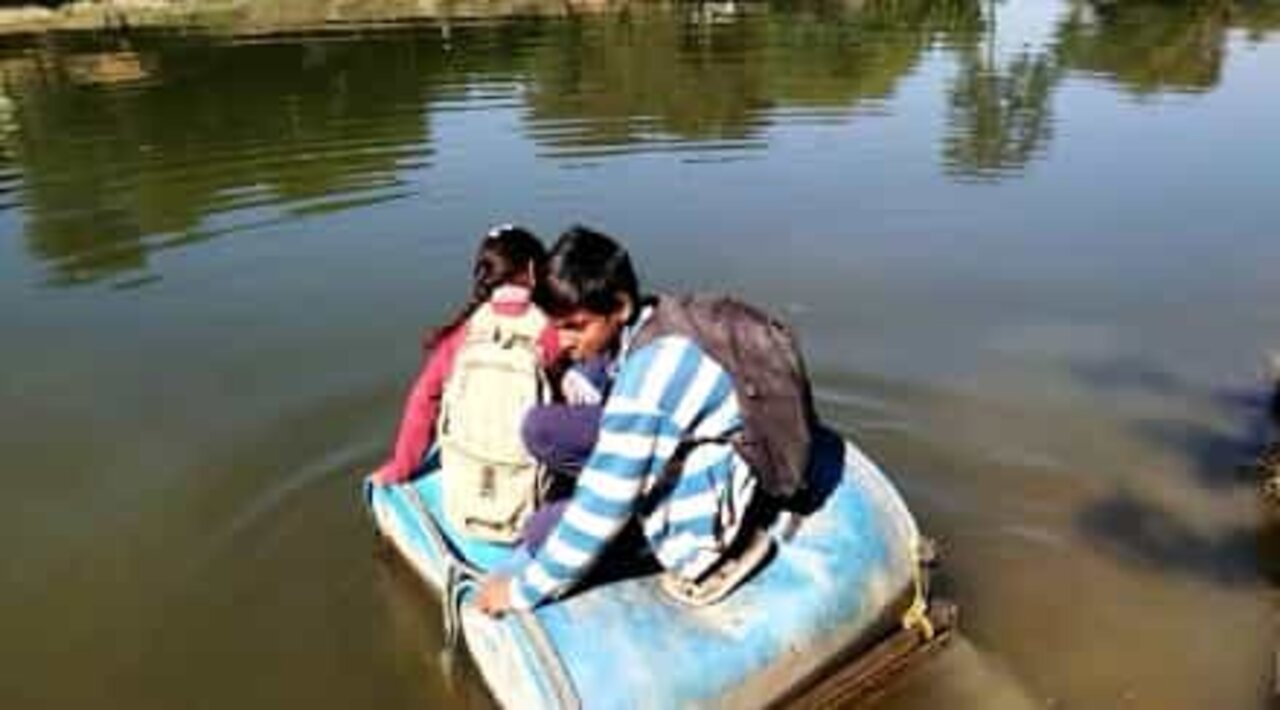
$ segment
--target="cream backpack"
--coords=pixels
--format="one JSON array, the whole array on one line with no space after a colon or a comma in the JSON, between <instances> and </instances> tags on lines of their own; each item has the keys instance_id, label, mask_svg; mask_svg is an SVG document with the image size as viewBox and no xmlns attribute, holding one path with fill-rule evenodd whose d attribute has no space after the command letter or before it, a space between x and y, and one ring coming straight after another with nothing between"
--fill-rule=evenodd
<instances>
[{"instance_id":1,"label":"cream backpack","mask_svg":"<svg viewBox=\"0 0 1280 710\"><path fill-rule=\"evenodd\" d=\"M546 401L548 390L538 354L538 339L548 320L535 307L516 317L497 315L489 304L481 305L465 324L464 339L444 388L438 427L445 515L455 528L473 537L503 543L516 543L523 525L539 503L543 480L541 465L526 451L520 435L523 417L530 407Z\"/></svg>"}]
</instances>

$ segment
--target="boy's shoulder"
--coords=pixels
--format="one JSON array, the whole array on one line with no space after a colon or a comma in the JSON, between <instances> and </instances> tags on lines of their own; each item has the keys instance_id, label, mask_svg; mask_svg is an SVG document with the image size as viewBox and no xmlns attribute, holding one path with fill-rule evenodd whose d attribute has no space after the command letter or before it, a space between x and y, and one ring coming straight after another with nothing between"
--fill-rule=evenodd
<instances>
[{"instance_id":1,"label":"boy's shoulder","mask_svg":"<svg viewBox=\"0 0 1280 710\"><path fill-rule=\"evenodd\" d=\"M661 398L666 390L674 388L686 389L700 373L718 376L725 371L698 343L688 336L677 334L661 336L625 353L618 364L614 389L619 393L640 400L655 400Z\"/></svg>"},{"instance_id":2,"label":"boy's shoulder","mask_svg":"<svg viewBox=\"0 0 1280 710\"><path fill-rule=\"evenodd\" d=\"M628 350L623 356L619 364L619 371L631 370L636 371L646 371L657 367L677 365L683 360L693 360L709 357L702 347L691 337L681 334L666 334L655 338L639 346Z\"/></svg>"}]
</instances>

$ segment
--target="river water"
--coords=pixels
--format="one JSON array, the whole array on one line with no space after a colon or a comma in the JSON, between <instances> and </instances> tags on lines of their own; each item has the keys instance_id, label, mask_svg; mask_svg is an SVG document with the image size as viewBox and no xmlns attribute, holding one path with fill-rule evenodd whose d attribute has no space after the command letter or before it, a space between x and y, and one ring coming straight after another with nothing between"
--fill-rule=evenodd
<instances>
[{"instance_id":1,"label":"river water","mask_svg":"<svg viewBox=\"0 0 1280 710\"><path fill-rule=\"evenodd\" d=\"M1267 349L1280 345L1280 9L1269 3L866 2L858 3L643 5L511 15L249 32L188 28L93 35L65 33L0 39L0 438L5 482L0 503L0 707L206 708L486 706L476 680L441 670L435 603L397 566L377 556L355 486L388 447L403 392L419 361L419 335L461 299L474 240L493 222L520 221L548 237L579 221L625 238L652 288L731 290L787 314L803 335L824 416L885 466L947 555L943 588L964 607L959 643L888 697L886 708L1265 708L1271 691L1275 571L1253 481L1235 467L1264 437L1260 407Z\"/></svg>"}]
</instances>

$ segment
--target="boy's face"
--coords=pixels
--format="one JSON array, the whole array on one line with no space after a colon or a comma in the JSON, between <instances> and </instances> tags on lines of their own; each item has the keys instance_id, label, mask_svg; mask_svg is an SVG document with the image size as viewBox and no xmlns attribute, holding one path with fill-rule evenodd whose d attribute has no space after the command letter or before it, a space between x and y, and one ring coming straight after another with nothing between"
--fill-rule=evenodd
<instances>
[{"instance_id":1,"label":"boy's face","mask_svg":"<svg viewBox=\"0 0 1280 710\"><path fill-rule=\"evenodd\" d=\"M562 349L572 360L581 362L608 352L612 348L629 316L630 307L625 304L612 314L600 314L580 308L558 317L552 319Z\"/></svg>"}]
</instances>

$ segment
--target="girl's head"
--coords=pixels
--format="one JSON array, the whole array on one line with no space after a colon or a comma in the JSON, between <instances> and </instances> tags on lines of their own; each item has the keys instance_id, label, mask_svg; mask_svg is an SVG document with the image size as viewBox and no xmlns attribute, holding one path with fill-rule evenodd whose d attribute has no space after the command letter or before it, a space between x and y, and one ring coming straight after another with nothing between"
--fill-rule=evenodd
<instances>
[{"instance_id":1,"label":"girl's head","mask_svg":"<svg viewBox=\"0 0 1280 710\"><path fill-rule=\"evenodd\" d=\"M516 285L531 289L535 286L545 266L547 255L545 248L539 239L526 229L511 225L501 225L489 231L479 246L474 260L472 273L473 279L472 300L478 303L486 302L498 287L505 285Z\"/></svg>"},{"instance_id":2,"label":"girl's head","mask_svg":"<svg viewBox=\"0 0 1280 710\"><path fill-rule=\"evenodd\" d=\"M440 340L464 324L479 307L490 299L498 288L507 285L520 286L531 289L535 288L545 268L547 253L541 241L528 230L512 225L501 225L490 230L481 241L472 265L472 286L469 300L446 324L430 332L423 341L426 351L432 351Z\"/></svg>"},{"instance_id":3,"label":"girl's head","mask_svg":"<svg viewBox=\"0 0 1280 710\"><path fill-rule=\"evenodd\" d=\"M574 360L588 360L615 346L623 327L634 318L640 305L639 284L627 250L610 236L576 225L562 235L550 253L545 278L541 286L541 304L551 317L567 354Z\"/></svg>"}]
</instances>

